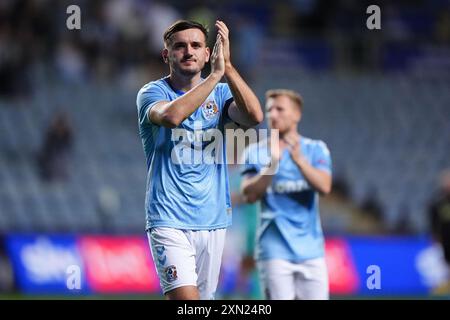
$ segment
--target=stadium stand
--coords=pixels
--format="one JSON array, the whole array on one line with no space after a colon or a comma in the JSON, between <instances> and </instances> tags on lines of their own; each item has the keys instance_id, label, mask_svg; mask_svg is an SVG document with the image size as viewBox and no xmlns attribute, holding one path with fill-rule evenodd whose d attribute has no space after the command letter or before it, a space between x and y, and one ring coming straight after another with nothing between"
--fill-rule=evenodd
<instances>
[{"instance_id":1,"label":"stadium stand","mask_svg":"<svg viewBox=\"0 0 450 320\"><path fill-rule=\"evenodd\" d=\"M1 129L0 144L3 155L0 159L0 195L2 206L0 215L2 231L60 231L83 232L96 231L119 232L142 232L144 227L145 163L137 131L134 91L121 87L54 84L50 87L36 90L36 96L24 105L3 101L0 111ZM262 72L253 83L257 93L262 99L266 89L273 87L287 87L301 91L305 100L304 122L301 126L302 134L327 141L333 155L335 174L346 178L350 186L351 198L360 205L372 189L377 193L388 228L394 226L405 206L409 212L408 219L415 232L425 232L427 228L425 209L434 190L435 178L440 170L449 166L450 130L448 123L450 116L450 94L444 80L431 82L397 75L345 75L337 76L327 73L314 73L301 70L278 70ZM64 110L70 115L74 129L74 149L68 162L70 171L68 180L48 183L40 179L36 166L35 157L42 143L42 133L56 110Z\"/></svg>"}]
</instances>

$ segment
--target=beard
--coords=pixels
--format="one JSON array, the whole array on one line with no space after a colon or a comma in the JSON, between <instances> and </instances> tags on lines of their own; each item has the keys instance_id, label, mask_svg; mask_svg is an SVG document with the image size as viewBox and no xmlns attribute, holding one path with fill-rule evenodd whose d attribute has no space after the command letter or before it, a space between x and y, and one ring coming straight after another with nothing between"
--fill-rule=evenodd
<instances>
[{"instance_id":1,"label":"beard","mask_svg":"<svg viewBox=\"0 0 450 320\"><path fill-rule=\"evenodd\" d=\"M194 68L184 68L180 65L178 65L174 63L172 63L171 66L172 70L175 70L176 72L177 73L184 76L193 76L201 72L205 64L199 64Z\"/></svg>"},{"instance_id":2,"label":"beard","mask_svg":"<svg viewBox=\"0 0 450 320\"><path fill-rule=\"evenodd\" d=\"M184 76L193 76L201 72L201 69L196 68L194 69L183 69L179 68L178 71L178 73Z\"/></svg>"}]
</instances>

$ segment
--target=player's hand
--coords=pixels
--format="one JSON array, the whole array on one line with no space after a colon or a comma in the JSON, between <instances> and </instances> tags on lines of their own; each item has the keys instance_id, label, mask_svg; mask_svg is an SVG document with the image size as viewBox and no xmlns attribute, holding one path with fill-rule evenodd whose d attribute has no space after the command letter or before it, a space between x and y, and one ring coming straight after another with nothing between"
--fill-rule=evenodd
<instances>
[{"instance_id":1,"label":"player's hand","mask_svg":"<svg viewBox=\"0 0 450 320\"><path fill-rule=\"evenodd\" d=\"M224 75L225 69L225 64L223 50L223 43L220 34L218 34L216 40L211 57L211 73L217 74L220 78Z\"/></svg>"},{"instance_id":2,"label":"player's hand","mask_svg":"<svg viewBox=\"0 0 450 320\"><path fill-rule=\"evenodd\" d=\"M300 146L300 138L297 136L287 136L283 138L283 140L287 145L290 155L294 162L299 163L297 162L301 161L303 157Z\"/></svg>"},{"instance_id":3,"label":"player's hand","mask_svg":"<svg viewBox=\"0 0 450 320\"><path fill-rule=\"evenodd\" d=\"M222 40L223 49L223 53L225 62L225 66L231 66L230 53L230 51L229 30L224 22L220 20L217 20L215 25L218 29L218 33L220 36Z\"/></svg>"},{"instance_id":4,"label":"player's hand","mask_svg":"<svg viewBox=\"0 0 450 320\"><path fill-rule=\"evenodd\" d=\"M279 164L277 163L281 160L282 152L283 151L280 144L280 141L274 141L270 140L270 147L271 159L272 163L274 163Z\"/></svg>"}]
</instances>

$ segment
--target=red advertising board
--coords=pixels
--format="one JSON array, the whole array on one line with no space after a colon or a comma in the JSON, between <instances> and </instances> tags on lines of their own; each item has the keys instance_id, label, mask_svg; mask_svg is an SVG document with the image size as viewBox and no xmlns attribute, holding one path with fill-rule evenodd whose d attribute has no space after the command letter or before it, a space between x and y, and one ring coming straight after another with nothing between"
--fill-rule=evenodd
<instances>
[{"instance_id":1,"label":"red advertising board","mask_svg":"<svg viewBox=\"0 0 450 320\"><path fill-rule=\"evenodd\" d=\"M325 248L326 252L326 261L328 269L328 273L330 289L330 294L352 294L358 292L359 282L359 278L348 243L343 239L334 238L326 240Z\"/></svg>"},{"instance_id":2,"label":"red advertising board","mask_svg":"<svg viewBox=\"0 0 450 320\"><path fill-rule=\"evenodd\" d=\"M151 256L149 247L144 238L126 236L122 237L98 236L86 236L78 238L80 253L83 258L85 266L87 279L92 289L97 292L103 293L134 292L138 293L149 292L160 292L159 282Z\"/></svg>"}]
</instances>

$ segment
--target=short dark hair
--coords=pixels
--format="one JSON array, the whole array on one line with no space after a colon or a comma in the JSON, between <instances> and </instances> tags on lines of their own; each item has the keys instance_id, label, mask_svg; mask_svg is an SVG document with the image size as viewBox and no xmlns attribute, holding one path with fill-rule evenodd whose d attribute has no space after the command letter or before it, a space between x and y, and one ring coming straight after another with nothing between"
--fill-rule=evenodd
<instances>
[{"instance_id":1,"label":"short dark hair","mask_svg":"<svg viewBox=\"0 0 450 320\"><path fill-rule=\"evenodd\" d=\"M205 41L207 41L208 37L208 31L204 25L198 22L187 20L179 20L175 22L174 22L171 26L167 28L164 34L163 38L166 45L170 42L171 38L174 33L188 29L192 29L193 28L201 30L205 36Z\"/></svg>"}]
</instances>

